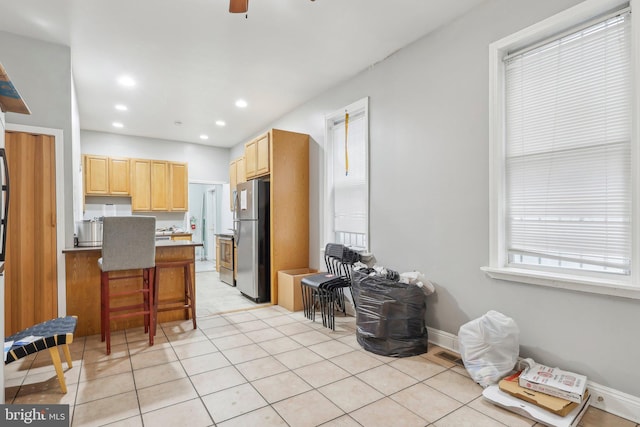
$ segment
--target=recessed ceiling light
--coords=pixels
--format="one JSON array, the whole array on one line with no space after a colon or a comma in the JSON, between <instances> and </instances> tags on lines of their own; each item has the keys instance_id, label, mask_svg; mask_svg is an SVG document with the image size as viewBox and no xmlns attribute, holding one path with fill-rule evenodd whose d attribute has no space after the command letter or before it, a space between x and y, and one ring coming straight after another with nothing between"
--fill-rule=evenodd
<instances>
[{"instance_id":1,"label":"recessed ceiling light","mask_svg":"<svg viewBox=\"0 0 640 427\"><path fill-rule=\"evenodd\" d=\"M135 82L130 76L122 76L118 78L118 83L123 86L127 87L131 87L135 86L136 83Z\"/></svg>"},{"instance_id":2,"label":"recessed ceiling light","mask_svg":"<svg viewBox=\"0 0 640 427\"><path fill-rule=\"evenodd\" d=\"M236 101L235 104L238 108L244 108L248 105L246 101L242 99L240 99Z\"/></svg>"},{"instance_id":3,"label":"recessed ceiling light","mask_svg":"<svg viewBox=\"0 0 640 427\"><path fill-rule=\"evenodd\" d=\"M125 105L121 104L117 104L116 106L115 104L115 109L121 111L127 111L128 109L129 108Z\"/></svg>"},{"instance_id":4,"label":"recessed ceiling light","mask_svg":"<svg viewBox=\"0 0 640 427\"><path fill-rule=\"evenodd\" d=\"M200 139L205 140L207 140L209 138L208 135L202 134L200 135Z\"/></svg>"},{"instance_id":5,"label":"recessed ceiling light","mask_svg":"<svg viewBox=\"0 0 640 427\"><path fill-rule=\"evenodd\" d=\"M222 120L218 120L214 123L218 126L222 126L221 127L226 125L226 122Z\"/></svg>"},{"instance_id":6,"label":"recessed ceiling light","mask_svg":"<svg viewBox=\"0 0 640 427\"><path fill-rule=\"evenodd\" d=\"M119 122L113 122L112 125L117 128L123 128L123 124Z\"/></svg>"}]
</instances>

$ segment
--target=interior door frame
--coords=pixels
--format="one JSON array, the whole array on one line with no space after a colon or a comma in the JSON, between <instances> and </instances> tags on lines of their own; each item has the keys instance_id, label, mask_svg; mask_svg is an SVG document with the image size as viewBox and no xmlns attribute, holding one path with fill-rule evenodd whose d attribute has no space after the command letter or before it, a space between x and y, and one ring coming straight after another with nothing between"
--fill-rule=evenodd
<instances>
[{"instance_id":1,"label":"interior door frame","mask_svg":"<svg viewBox=\"0 0 640 427\"><path fill-rule=\"evenodd\" d=\"M54 137L56 177L56 239L57 253L56 262L57 272L58 316L66 316L66 280L65 259L62 250L65 246L66 226L65 228L64 189L64 142L62 129L48 128L25 125L6 123L6 131L22 132L27 133L46 135Z\"/></svg>"},{"instance_id":2,"label":"interior door frame","mask_svg":"<svg viewBox=\"0 0 640 427\"><path fill-rule=\"evenodd\" d=\"M215 185L213 188L207 188L205 193L206 213L206 229L205 227L206 243L207 247L205 251L208 261L215 261L216 257L215 250L215 237L217 225L219 219L217 213L217 200L216 202L217 194ZM211 229L211 233L209 233L209 229Z\"/></svg>"}]
</instances>

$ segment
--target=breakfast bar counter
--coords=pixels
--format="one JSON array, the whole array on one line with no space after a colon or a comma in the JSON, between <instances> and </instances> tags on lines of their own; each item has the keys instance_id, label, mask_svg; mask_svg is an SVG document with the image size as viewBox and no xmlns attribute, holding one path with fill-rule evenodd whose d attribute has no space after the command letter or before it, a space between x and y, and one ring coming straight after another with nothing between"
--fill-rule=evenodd
<instances>
[{"instance_id":1,"label":"breakfast bar counter","mask_svg":"<svg viewBox=\"0 0 640 427\"><path fill-rule=\"evenodd\" d=\"M101 247L75 247L62 250L65 255L66 277L66 314L79 317L75 336L86 336L100 333L100 283L101 271L98 265L98 260L101 256ZM195 278L195 248L203 244L186 240L158 240L156 244L156 262L165 261L182 261L187 260L191 262L191 275L195 291L197 285ZM182 267L173 269L162 269L160 273L159 290L159 299L172 299L184 296L184 276ZM188 319L187 309L157 313L159 323ZM131 317L112 322L112 330L120 330L143 325L143 318ZM120 280L118 286L127 286L127 280ZM117 273L125 276L132 273L124 271Z\"/></svg>"}]
</instances>

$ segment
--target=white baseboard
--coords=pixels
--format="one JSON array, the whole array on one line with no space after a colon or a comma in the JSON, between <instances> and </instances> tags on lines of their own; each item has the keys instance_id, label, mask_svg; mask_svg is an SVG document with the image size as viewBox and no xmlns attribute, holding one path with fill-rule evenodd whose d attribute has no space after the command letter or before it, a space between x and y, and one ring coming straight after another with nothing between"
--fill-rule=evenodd
<instances>
[{"instance_id":1,"label":"white baseboard","mask_svg":"<svg viewBox=\"0 0 640 427\"><path fill-rule=\"evenodd\" d=\"M592 396L591 405L599 409L632 421L636 423L640 423L640 398L599 384L592 381L588 381L588 388ZM427 326L429 342L433 344L455 352L460 353L457 336L447 332L428 327Z\"/></svg>"}]
</instances>

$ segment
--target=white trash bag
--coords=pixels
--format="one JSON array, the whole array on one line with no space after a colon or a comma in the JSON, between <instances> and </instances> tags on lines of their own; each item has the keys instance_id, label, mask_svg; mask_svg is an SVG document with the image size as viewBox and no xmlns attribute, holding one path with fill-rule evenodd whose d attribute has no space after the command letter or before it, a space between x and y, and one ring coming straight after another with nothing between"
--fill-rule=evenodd
<instances>
[{"instance_id":1,"label":"white trash bag","mask_svg":"<svg viewBox=\"0 0 640 427\"><path fill-rule=\"evenodd\" d=\"M513 370L518 360L519 350L519 329L514 320L497 311L491 310L484 315L461 326L458 333L458 337L461 357L468 372L474 381L484 387L494 384Z\"/></svg>"}]
</instances>

